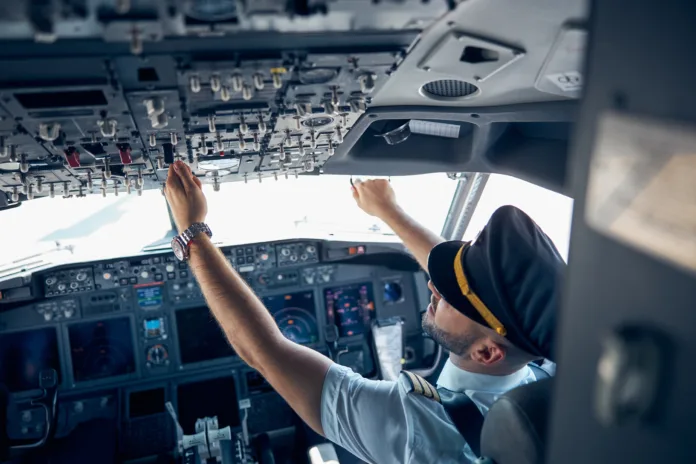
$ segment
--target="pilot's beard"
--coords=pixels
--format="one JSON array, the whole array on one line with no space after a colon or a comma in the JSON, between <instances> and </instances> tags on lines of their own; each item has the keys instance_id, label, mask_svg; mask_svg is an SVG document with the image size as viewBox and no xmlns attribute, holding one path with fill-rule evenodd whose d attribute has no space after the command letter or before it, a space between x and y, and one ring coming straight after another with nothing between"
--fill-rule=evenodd
<instances>
[{"instance_id":1,"label":"pilot's beard","mask_svg":"<svg viewBox=\"0 0 696 464\"><path fill-rule=\"evenodd\" d=\"M425 333L437 343L455 355L462 356L467 353L475 340L465 336L456 336L447 332L436 325L433 319L429 317L427 310L423 315L422 320L422 328Z\"/></svg>"}]
</instances>

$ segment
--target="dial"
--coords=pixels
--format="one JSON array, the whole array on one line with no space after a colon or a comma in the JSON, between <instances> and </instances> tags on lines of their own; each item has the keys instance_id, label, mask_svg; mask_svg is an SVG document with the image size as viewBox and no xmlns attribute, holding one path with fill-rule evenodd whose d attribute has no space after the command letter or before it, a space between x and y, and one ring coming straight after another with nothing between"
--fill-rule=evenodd
<instances>
[{"instance_id":1,"label":"dial","mask_svg":"<svg viewBox=\"0 0 696 464\"><path fill-rule=\"evenodd\" d=\"M310 344L318 341L318 331L315 317L308 311L301 308L289 307L277 312L273 315L283 335L290 340L302 344Z\"/></svg>"},{"instance_id":2,"label":"dial","mask_svg":"<svg viewBox=\"0 0 696 464\"><path fill-rule=\"evenodd\" d=\"M185 252L183 247L179 241L175 238L171 241L171 246L176 258L182 261L185 259Z\"/></svg>"},{"instance_id":3,"label":"dial","mask_svg":"<svg viewBox=\"0 0 696 464\"><path fill-rule=\"evenodd\" d=\"M149 347L146 354L148 366L160 366L169 364L168 353L166 346L161 344L157 344Z\"/></svg>"}]
</instances>

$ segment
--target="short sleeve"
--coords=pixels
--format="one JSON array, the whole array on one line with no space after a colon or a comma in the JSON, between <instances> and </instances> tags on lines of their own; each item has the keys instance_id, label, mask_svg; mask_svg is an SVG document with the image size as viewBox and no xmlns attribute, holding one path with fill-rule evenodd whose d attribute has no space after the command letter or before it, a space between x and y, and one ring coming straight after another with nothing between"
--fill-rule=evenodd
<instances>
[{"instance_id":1,"label":"short sleeve","mask_svg":"<svg viewBox=\"0 0 696 464\"><path fill-rule=\"evenodd\" d=\"M341 446L366 462L378 463L399 462L409 462L409 435L410 431L397 382L367 380L347 367L334 364L327 373L323 387L321 407L321 418L323 430L327 439Z\"/></svg>"},{"instance_id":2,"label":"short sleeve","mask_svg":"<svg viewBox=\"0 0 696 464\"><path fill-rule=\"evenodd\" d=\"M322 391L321 414L322 427L326 438L348 450L364 461L371 463L411 463L434 462L441 464L472 462L473 458L465 442L439 402L421 395L409 394L403 378L396 382L368 380L348 368L334 364L327 373Z\"/></svg>"}]
</instances>

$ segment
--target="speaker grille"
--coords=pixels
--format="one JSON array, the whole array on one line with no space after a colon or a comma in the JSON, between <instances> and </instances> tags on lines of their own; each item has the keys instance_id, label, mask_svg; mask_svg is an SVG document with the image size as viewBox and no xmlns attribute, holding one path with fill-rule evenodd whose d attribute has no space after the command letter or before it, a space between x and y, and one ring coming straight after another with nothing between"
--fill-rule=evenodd
<instances>
[{"instance_id":1,"label":"speaker grille","mask_svg":"<svg viewBox=\"0 0 696 464\"><path fill-rule=\"evenodd\" d=\"M433 98L460 98L469 96L475 94L479 90L477 86L467 82L459 80L436 80L423 85L422 90L423 95Z\"/></svg>"}]
</instances>

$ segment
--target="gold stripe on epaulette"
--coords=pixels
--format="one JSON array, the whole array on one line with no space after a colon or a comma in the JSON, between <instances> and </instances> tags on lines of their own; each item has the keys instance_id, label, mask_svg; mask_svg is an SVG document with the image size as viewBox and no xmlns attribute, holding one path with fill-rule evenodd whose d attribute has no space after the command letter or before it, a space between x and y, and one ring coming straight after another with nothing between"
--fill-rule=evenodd
<instances>
[{"instance_id":1,"label":"gold stripe on epaulette","mask_svg":"<svg viewBox=\"0 0 696 464\"><path fill-rule=\"evenodd\" d=\"M415 374L412 373L407 371L403 371L407 376L411 382L413 391L418 394L423 395L423 388L420 383L417 379L415 375Z\"/></svg>"},{"instance_id":2,"label":"gold stripe on epaulette","mask_svg":"<svg viewBox=\"0 0 696 464\"><path fill-rule=\"evenodd\" d=\"M417 374L413 374L419 383L421 387L423 390L423 396L427 397L428 398L432 398L433 396L432 392L427 381L418 375Z\"/></svg>"},{"instance_id":3,"label":"gold stripe on epaulette","mask_svg":"<svg viewBox=\"0 0 696 464\"><path fill-rule=\"evenodd\" d=\"M434 386L433 386L423 378L418 375L408 371L402 371L407 377L411 385L411 392L418 394L427 398L432 399L438 402L442 402L441 401L439 394Z\"/></svg>"}]
</instances>

